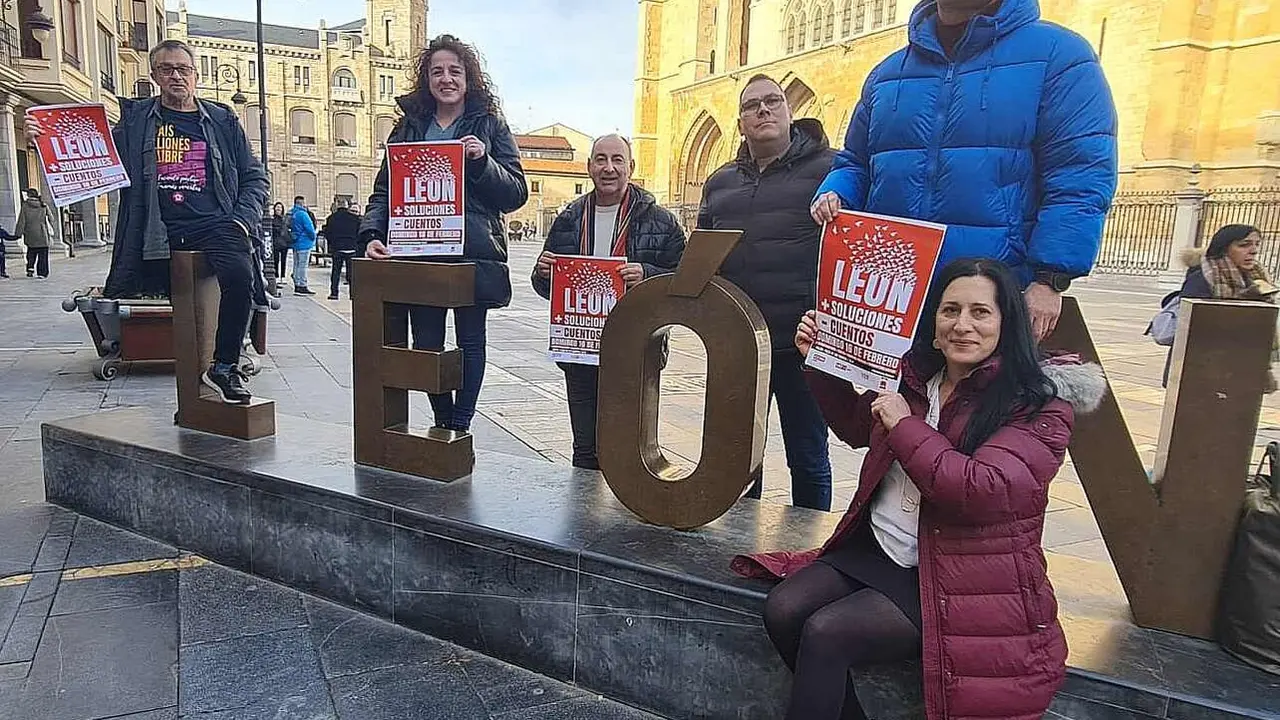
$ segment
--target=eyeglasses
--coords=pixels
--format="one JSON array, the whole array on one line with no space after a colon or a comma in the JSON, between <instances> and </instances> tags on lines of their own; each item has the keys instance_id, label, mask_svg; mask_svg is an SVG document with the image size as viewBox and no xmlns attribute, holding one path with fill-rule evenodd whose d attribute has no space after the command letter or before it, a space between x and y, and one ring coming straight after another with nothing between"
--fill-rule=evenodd
<instances>
[{"instance_id":1,"label":"eyeglasses","mask_svg":"<svg viewBox=\"0 0 1280 720\"><path fill-rule=\"evenodd\" d=\"M175 74L184 78L188 78L194 75L196 70L193 66L185 65L161 65L153 68L153 73L160 77L170 76Z\"/></svg>"},{"instance_id":2,"label":"eyeglasses","mask_svg":"<svg viewBox=\"0 0 1280 720\"><path fill-rule=\"evenodd\" d=\"M740 107L740 114L747 115L757 114L760 110L762 106L772 112L776 112L787 101L784 96L775 94L759 99L754 99L743 102Z\"/></svg>"}]
</instances>

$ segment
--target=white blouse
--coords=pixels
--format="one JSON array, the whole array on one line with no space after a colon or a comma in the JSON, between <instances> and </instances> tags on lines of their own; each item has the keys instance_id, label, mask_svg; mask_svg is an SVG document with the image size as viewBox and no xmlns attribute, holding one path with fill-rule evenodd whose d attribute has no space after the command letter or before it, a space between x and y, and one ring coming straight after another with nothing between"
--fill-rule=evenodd
<instances>
[{"instance_id":1,"label":"white blouse","mask_svg":"<svg viewBox=\"0 0 1280 720\"><path fill-rule=\"evenodd\" d=\"M901 567L908 568L917 567L919 563L918 548L918 537L920 490L907 474L899 462L895 461L885 476L872 503L871 514L871 527L875 538L888 557ZM943 374L939 373L927 383L928 407L925 418L930 427L937 429L940 412L940 390Z\"/></svg>"}]
</instances>

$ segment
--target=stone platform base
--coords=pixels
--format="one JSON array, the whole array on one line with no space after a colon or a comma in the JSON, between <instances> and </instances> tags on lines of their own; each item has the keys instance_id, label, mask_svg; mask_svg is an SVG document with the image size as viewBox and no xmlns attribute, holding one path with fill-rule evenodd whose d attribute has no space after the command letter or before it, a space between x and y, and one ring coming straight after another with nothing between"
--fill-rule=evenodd
<instances>
[{"instance_id":1,"label":"stone platform base","mask_svg":"<svg viewBox=\"0 0 1280 720\"><path fill-rule=\"evenodd\" d=\"M42 428L46 490L49 501L167 542L223 563L370 613L670 718L774 719L783 716L790 680L764 633L759 614L768 586L732 576L727 563L735 552L815 547L831 532L837 516L744 500L723 518L695 533L645 526L621 506L597 474L508 455L478 452L474 476L449 485L353 466L351 428L280 415L276 436L247 443L174 428L169 417L143 409L126 409L47 424ZM1279 718L1280 680L1240 665L1211 645L1095 617L1094 581L1054 573L1072 653L1070 676L1048 717L1201 720L1212 718ZM872 717L884 720L921 718L918 668L906 667L859 674L858 689Z\"/></svg>"}]
</instances>

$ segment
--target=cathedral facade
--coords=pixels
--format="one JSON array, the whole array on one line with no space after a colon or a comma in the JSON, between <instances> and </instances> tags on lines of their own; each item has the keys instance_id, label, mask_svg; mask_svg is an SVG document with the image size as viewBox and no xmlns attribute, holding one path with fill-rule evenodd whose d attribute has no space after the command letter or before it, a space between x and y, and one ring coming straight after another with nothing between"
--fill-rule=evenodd
<instances>
[{"instance_id":1,"label":"cathedral facade","mask_svg":"<svg viewBox=\"0 0 1280 720\"><path fill-rule=\"evenodd\" d=\"M696 206L705 177L735 155L739 145L737 97L753 74L766 73L780 81L796 116L821 119L834 146L840 146L865 78L880 60L906 44L906 24L915 3L902 0L640 0L635 119L637 174L665 205ZM1089 40L1102 60L1119 113L1121 189L1162 190L1184 187L1197 167L1197 183L1206 188L1275 184L1280 167L1280 86L1271 70L1280 66L1280 3L1269 0L1039 0L1042 18L1066 26Z\"/></svg>"}]
</instances>

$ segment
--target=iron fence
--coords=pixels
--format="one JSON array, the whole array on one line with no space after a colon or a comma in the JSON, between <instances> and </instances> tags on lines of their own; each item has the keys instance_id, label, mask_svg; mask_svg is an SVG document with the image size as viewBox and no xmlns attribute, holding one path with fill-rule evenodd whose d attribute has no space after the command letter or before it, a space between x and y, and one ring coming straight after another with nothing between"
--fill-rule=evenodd
<instances>
[{"instance_id":1,"label":"iron fence","mask_svg":"<svg viewBox=\"0 0 1280 720\"><path fill-rule=\"evenodd\" d=\"M1094 268L1094 272L1136 275L1157 275L1168 269L1168 262L1174 240L1174 228L1177 206L1177 202L1172 192L1124 192L1116 195L1106 219L1099 256Z\"/></svg>"},{"instance_id":2,"label":"iron fence","mask_svg":"<svg viewBox=\"0 0 1280 720\"><path fill-rule=\"evenodd\" d=\"M1214 191L1205 201L1196 243L1202 247L1207 245L1219 228L1230 224L1241 224L1254 226L1259 230L1263 240L1260 251L1262 265L1273 279L1280 274L1280 187L1265 188L1228 188Z\"/></svg>"}]
</instances>

